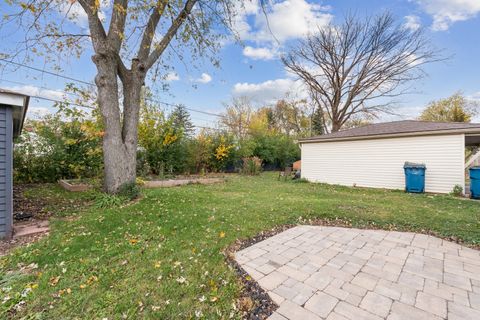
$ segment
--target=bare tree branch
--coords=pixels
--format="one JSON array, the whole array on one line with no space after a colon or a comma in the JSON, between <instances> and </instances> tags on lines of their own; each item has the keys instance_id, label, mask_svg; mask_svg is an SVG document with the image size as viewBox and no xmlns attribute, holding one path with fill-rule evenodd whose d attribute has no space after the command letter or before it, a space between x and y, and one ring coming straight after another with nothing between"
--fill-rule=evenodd
<instances>
[{"instance_id":1,"label":"bare tree branch","mask_svg":"<svg viewBox=\"0 0 480 320\"><path fill-rule=\"evenodd\" d=\"M425 64L440 60L421 30L411 31L398 24L389 12L375 17L360 20L354 16L348 16L342 25L330 25L324 28L318 28L317 32L300 41L282 60L285 66L306 84L314 101L323 109L331 122L331 131L338 131L352 116L362 114L375 117L392 107L392 103L384 100L407 93L401 89L407 84L426 75L421 68ZM380 103L374 103L378 99Z\"/></svg>"},{"instance_id":2,"label":"bare tree branch","mask_svg":"<svg viewBox=\"0 0 480 320\"><path fill-rule=\"evenodd\" d=\"M167 47L171 40L175 35L180 27L187 18L191 12L195 3L199 0L187 0L184 7L178 14L165 34L160 42L151 53L147 59L145 65L145 69L148 70L158 59L162 54Z\"/></svg>"},{"instance_id":3,"label":"bare tree branch","mask_svg":"<svg viewBox=\"0 0 480 320\"><path fill-rule=\"evenodd\" d=\"M156 28L163 14L167 4L169 0L162 0L157 2L157 4L153 10L152 14L150 15L149 20L144 30L137 57L142 60L146 59L149 55Z\"/></svg>"},{"instance_id":4,"label":"bare tree branch","mask_svg":"<svg viewBox=\"0 0 480 320\"><path fill-rule=\"evenodd\" d=\"M125 36L124 33L128 7L128 0L115 0L113 6L112 11L112 15L110 24L107 38L112 48L116 53L120 52L122 42Z\"/></svg>"}]
</instances>

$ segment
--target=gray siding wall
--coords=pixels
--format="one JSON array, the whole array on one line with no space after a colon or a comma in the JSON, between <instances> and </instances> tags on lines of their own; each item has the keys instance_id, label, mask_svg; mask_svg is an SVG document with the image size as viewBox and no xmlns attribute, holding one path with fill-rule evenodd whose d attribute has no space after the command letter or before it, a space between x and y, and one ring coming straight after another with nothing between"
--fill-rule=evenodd
<instances>
[{"instance_id":1,"label":"gray siding wall","mask_svg":"<svg viewBox=\"0 0 480 320\"><path fill-rule=\"evenodd\" d=\"M13 144L12 109L8 106L0 105L0 238L6 238L11 237L13 220L12 214L13 208L12 200L13 195L12 186L12 150Z\"/></svg>"}]
</instances>

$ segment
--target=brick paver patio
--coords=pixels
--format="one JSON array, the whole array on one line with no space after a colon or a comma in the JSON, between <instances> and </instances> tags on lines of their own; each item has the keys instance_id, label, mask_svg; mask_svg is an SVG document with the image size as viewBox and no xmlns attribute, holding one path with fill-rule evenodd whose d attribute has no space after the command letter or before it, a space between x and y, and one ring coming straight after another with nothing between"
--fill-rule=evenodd
<instances>
[{"instance_id":1,"label":"brick paver patio","mask_svg":"<svg viewBox=\"0 0 480 320\"><path fill-rule=\"evenodd\" d=\"M434 237L422 234L314 226L298 226L260 242L236 253L236 259L250 276L257 281L279 307L269 319L273 320L340 319L423 319L480 319L480 252Z\"/></svg>"}]
</instances>

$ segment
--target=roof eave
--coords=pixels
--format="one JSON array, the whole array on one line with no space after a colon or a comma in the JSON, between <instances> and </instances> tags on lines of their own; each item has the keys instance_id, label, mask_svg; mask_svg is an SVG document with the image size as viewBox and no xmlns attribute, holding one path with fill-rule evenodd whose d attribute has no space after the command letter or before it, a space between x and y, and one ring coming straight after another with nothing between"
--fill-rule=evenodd
<instances>
[{"instance_id":1,"label":"roof eave","mask_svg":"<svg viewBox=\"0 0 480 320\"><path fill-rule=\"evenodd\" d=\"M409 132L403 133L383 134L374 135L358 136L344 137L322 138L311 138L299 139L298 142L299 144L310 143L318 143L329 142L344 141L365 140L390 138L407 137L421 136L442 135L465 134L480 134L480 128L467 128L465 129L459 129L439 130L419 132Z\"/></svg>"}]
</instances>

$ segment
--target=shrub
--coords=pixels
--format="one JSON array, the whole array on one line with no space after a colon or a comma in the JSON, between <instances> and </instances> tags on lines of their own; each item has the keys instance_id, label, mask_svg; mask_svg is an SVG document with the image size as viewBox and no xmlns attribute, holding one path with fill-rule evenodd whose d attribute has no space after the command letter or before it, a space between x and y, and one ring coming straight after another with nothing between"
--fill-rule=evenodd
<instances>
[{"instance_id":1,"label":"shrub","mask_svg":"<svg viewBox=\"0 0 480 320\"><path fill-rule=\"evenodd\" d=\"M463 187L460 185L458 184L454 186L452 191L451 194L451 195L456 196L458 197L463 195Z\"/></svg>"},{"instance_id":2,"label":"shrub","mask_svg":"<svg viewBox=\"0 0 480 320\"><path fill-rule=\"evenodd\" d=\"M130 201L135 199L139 197L141 192L139 187L137 186L136 182L129 182L131 183L126 183L121 186L118 191L117 196L122 197Z\"/></svg>"},{"instance_id":3,"label":"shrub","mask_svg":"<svg viewBox=\"0 0 480 320\"><path fill-rule=\"evenodd\" d=\"M63 178L68 179L77 179L95 177L99 175L103 167L101 141L103 133L98 122L94 119L89 118L80 112L71 111L67 114L61 111L54 115L50 115L38 120L30 120L26 122L24 132L17 140L14 146L14 181L19 182L53 182Z\"/></svg>"},{"instance_id":4,"label":"shrub","mask_svg":"<svg viewBox=\"0 0 480 320\"><path fill-rule=\"evenodd\" d=\"M151 168L147 160L147 158L145 150L139 150L137 153L136 172L138 177L144 177L148 176L151 172Z\"/></svg>"},{"instance_id":5,"label":"shrub","mask_svg":"<svg viewBox=\"0 0 480 320\"><path fill-rule=\"evenodd\" d=\"M146 182L141 177L137 177L136 180L137 187L138 186L144 186Z\"/></svg>"},{"instance_id":6,"label":"shrub","mask_svg":"<svg viewBox=\"0 0 480 320\"><path fill-rule=\"evenodd\" d=\"M243 174L250 175L258 175L261 171L262 160L260 158L256 157L245 157L247 158L243 158L243 166L241 171Z\"/></svg>"},{"instance_id":7,"label":"shrub","mask_svg":"<svg viewBox=\"0 0 480 320\"><path fill-rule=\"evenodd\" d=\"M126 198L116 195L111 195L106 193L102 193L98 195L97 195L95 199L94 207L97 208L103 208L105 209L120 206L126 202Z\"/></svg>"}]
</instances>

